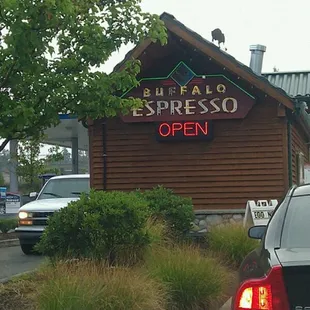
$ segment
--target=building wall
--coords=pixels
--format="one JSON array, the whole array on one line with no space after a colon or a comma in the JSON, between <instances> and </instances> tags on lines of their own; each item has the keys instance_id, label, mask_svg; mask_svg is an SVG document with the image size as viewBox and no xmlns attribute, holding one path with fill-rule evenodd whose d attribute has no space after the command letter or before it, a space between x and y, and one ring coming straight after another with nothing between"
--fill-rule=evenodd
<instances>
[{"instance_id":1,"label":"building wall","mask_svg":"<svg viewBox=\"0 0 310 310\"><path fill-rule=\"evenodd\" d=\"M107 175L106 186L107 190L133 190L137 188L146 189L160 184L173 189L179 194L192 197L196 210L241 209L245 207L247 200L270 199L280 199L287 188L287 165L286 123L284 118L277 117L277 106L274 102L266 102L255 105L245 120L222 120L214 121L214 140L210 142L197 142L158 143L155 139L155 126L151 123L141 123L127 124L118 119L111 119L107 121L106 145ZM102 121L97 119L89 128L90 148L91 186L97 189L103 189L103 152Z\"/></svg>"}]
</instances>

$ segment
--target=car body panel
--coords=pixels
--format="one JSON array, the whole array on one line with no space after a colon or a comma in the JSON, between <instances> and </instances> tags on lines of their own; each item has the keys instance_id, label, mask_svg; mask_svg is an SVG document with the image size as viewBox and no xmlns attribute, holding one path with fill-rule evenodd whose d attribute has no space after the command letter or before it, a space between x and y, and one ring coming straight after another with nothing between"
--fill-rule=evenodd
<instances>
[{"instance_id":1,"label":"car body panel","mask_svg":"<svg viewBox=\"0 0 310 310\"><path fill-rule=\"evenodd\" d=\"M281 240L285 222L292 199L297 196L309 196L309 208L310 206L310 184L297 187L295 186L291 188L283 199L278 205L268 223L265 234L262 239L258 247L247 255L241 264L239 270L239 287L247 280L255 280L266 276L273 267L281 265L283 272L283 281L285 285L287 297L290 305L290 309L307 309L310 305L310 296L307 289L310 287L310 243L308 248L281 248ZM232 309L234 309L235 296L233 296Z\"/></svg>"},{"instance_id":2,"label":"car body panel","mask_svg":"<svg viewBox=\"0 0 310 310\"><path fill-rule=\"evenodd\" d=\"M66 207L69 203L73 201L76 201L80 198L53 198L49 199L45 199L35 200L23 206L19 209L19 212L24 211L28 212L45 211L45 212L52 211L57 211L64 207Z\"/></svg>"},{"instance_id":3,"label":"car body panel","mask_svg":"<svg viewBox=\"0 0 310 310\"><path fill-rule=\"evenodd\" d=\"M280 262L282 266L310 266L310 249L308 248L291 248L289 249L280 249L276 250L276 253Z\"/></svg>"}]
</instances>

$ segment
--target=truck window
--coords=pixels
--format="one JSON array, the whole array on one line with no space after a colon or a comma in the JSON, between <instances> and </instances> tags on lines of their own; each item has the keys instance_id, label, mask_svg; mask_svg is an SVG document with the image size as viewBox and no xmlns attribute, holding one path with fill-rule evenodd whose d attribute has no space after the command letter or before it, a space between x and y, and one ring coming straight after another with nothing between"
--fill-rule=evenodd
<instances>
[{"instance_id":1,"label":"truck window","mask_svg":"<svg viewBox=\"0 0 310 310\"><path fill-rule=\"evenodd\" d=\"M53 179L49 180L44 188L38 197L38 199L65 198L75 198L80 196L82 192L89 193L90 189L89 178L64 178L62 179Z\"/></svg>"}]
</instances>

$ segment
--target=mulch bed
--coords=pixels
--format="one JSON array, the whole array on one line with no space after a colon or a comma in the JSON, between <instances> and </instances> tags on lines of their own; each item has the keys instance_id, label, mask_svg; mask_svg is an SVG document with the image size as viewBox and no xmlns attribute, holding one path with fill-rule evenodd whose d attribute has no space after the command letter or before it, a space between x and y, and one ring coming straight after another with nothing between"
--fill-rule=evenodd
<instances>
[{"instance_id":1,"label":"mulch bed","mask_svg":"<svg viewBox=\"0 0 310 310\"><path fill-rule=\"evenodd\" d=\"M14 233L0 233L0 240L16 239L17 239L17 234L13 232Z\"/></svg>"}]
</instances>

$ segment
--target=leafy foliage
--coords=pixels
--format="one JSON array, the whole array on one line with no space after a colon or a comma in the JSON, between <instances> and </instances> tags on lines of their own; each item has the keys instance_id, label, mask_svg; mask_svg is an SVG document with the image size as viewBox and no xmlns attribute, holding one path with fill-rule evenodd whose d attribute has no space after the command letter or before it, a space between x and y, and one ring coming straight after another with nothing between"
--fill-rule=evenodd
<instances>
[{"instance_id":1,"label":"leafy foliage","mask_svg":"<svg viewBox=\"0 0 310 310\"><path fill-rule=\"evenodd\" d=\"M30 190L37 190L40 184L39 175L48 171L48 166L50 163L59 161L63 159L63 155L58 146L54 147L51 147L48 151L49 154L43 158L40 158L40 150L42 146L41 139L34 139L28 140L24 140L19 143L18 152L18 160L17 173L20 178L28 185Z\"/></svg>"},{"instance_id":2,"label":"leafy foliage","mask_svg":"<svg viewBox=\"0 0 310 310\"><path fill-rule=\"evenodd\" d=\"M5 180L3 175L4 174L0 172L0 186L4 186L5 184Z\"/></svg>"},{"instance_id":3,"label":"leafy foliage","mask_svg":"<svg viewBox=\"0 0 310 310\"><path fill-rule=\"evenodd\" d=\"M207 236L207 241L209 245L209 249L220 254L224 258L228 264L238 268L245 257L249 253L257 247L259 243L257 240L251 239L248 236L247 232L247 228L244 228L242 224L226 224L228 225L213 227Z\"/></svg>"},{"instance_id":4,"label":"leafy foliage","mask_svg":"<svg viewBox=\"0 0 310 310\"><path fill-rule=\"evenodd\" d=\"M6 233L10 231L11 230L15 229L18 225L18 221L15 219L0 219L0 230L2 233Z\"/></svg>"},{"instance_id":5,"label":"leafy foliage","mask_svg":"<svg viewBox=\"0 0 310 310\"><path fill-rule=\"evenodd\" d=\"M82 119L113 116L120 112L127 113L131 108L141 106L142 100L130 98L121 100L120 95L137 84L136 76L140 69L139 61L131 61L126 64L124 70L107 74L98 70L114 52L123 44L132 43L136 44L146 37L165 43L167 38L163 23L158 16L142 12L140 5L141 0L44 0L2 0L0 6L0 128L1 138L5 139L0 148L0 152L11 139L25 139L29 137L36 137L47 128L59 122L58 113L67 113L68 111Z\"/></svg>"},{"instance_id":6,"label":"leafy foliage","mask_svg":"<svg viewBox=\"0 0 310 310\"><path fill-rule=\"evenodd\" d=\"M108 259L113 262L117 261L123 263L127 263L130 259L135 259L135 255L142 253L143 249L150 241L146 228L147 220L149 216L149 212L146 202L138 197L134 193L91 191L89 196L82 195L80 200L71 203L65 208L54 214L50 219L46 229L37 249L50 257L61 257Z\"/></svg>"},{"instance_id":7,"label":"leafy foliage","mask_svg":"<svg viewBox=\"0 0 310 310\"><path fill-rule=\"evenodd\" d=\"M0 171L3 172L8 170L8 167L10 163L10 151L5 149L4 150L0 152Z\"/></svg>"},{"instance_id":8,"label":"leafy foliage","mask_svg":"<svg viewBox=\"0 0 310 310\"><path fill-rule=\"evenodd\" d=\"M174 194L173 190L164 188L163 186L157 186L151 190L147 190L143 192L139 191L138 190L137 194L142 196L148 203L149 207L151 210L153 216L157 218L165 221L169 229L174 235L178 236L182 236L189 231L194 220L194 215L193 206L192 202L190 198L185 198Z\"/></svg>"}]
</instances>

